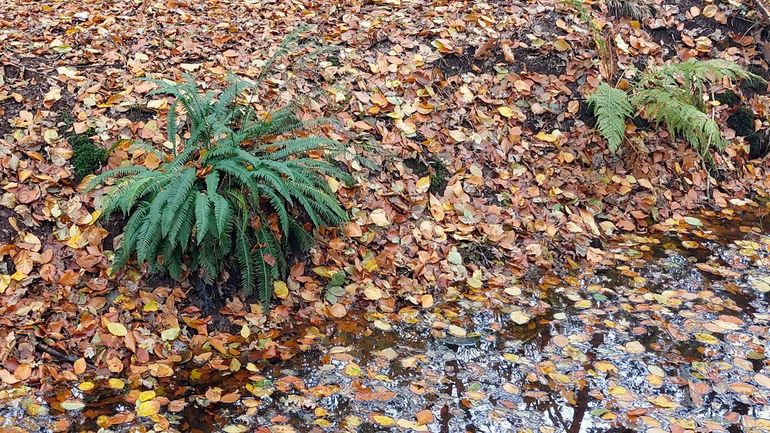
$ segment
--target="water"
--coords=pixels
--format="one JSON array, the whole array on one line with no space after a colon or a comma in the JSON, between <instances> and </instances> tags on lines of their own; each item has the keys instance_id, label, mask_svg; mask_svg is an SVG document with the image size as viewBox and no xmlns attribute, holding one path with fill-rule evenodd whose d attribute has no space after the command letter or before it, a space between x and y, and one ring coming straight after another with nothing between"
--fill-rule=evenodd
<instances>
[{"instance_id":1,"label":"water","mask_svg":"<svg viewBox=\"0 0 770 433\"><path fill-rule=\"evenodd\" d=\"M23 426L32 431L51 431L65 418L76 431L97 431L100 425L112 431L170 430L204 432L214 431L333 432L422 431L436 433L473 432L567 432L571 433L720 431L731 432L770 431L770 364L768 360L769 300L758 281L770 275L770 229L763 219L751 216L736 218L703 216L704 227L684 224L659 237L627 237L611 243L618 264L593 272L543 275L536 284L521 284L516 296L488 290L452 293L428 310L403 307L393 314L358 312L321 330L306 325L294 331L309 344L295 343L296 357L274 363L241 355L242 367L236 374L197 362L191 354L174 377L141 383L162 397L186 404L172 412L166 404L156 419L135 416L135 395L129 398L126 390L113 390L97 377L94 390L82 392L73 385L52 391L45 399L6 395L0 426ZM76 417L61 409L61 402L73 396L82 397L87 406ZM520 312L530 320L518 325L510 313Z\"/></svg>"}]
</instances>

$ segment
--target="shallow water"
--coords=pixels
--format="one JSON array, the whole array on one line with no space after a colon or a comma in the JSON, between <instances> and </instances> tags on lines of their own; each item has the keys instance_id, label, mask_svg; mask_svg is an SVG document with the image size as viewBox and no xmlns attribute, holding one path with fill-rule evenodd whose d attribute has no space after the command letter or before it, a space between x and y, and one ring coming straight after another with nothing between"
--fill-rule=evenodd
<instances>
[{"instance_id":1,"label":"shallow water","mask_svg":"<svg viewBox=\"0 0 770 433\"><path fill-rule=\"evenodd\" d=\"M394 313L360 313L330 326L329 333L308 327L300 331L317 342L287 361L271 362L242 358L243 368L236 373L216 371L190 360L173 378L145 385L170 400L187 399L187 405L179 412L162 412L169 425L156 424L156 430L241 432L269 426L273 432L341 431L358 432L402 431L499 433L517 431L587 433L611 432L770 431L770 373L768 329L770 295L758 281L770 277L770 228L765 220L747 215L741 219L701 218L705 225L682 225L660 237L627 237L611 243L619 265L594 272L543 276L537 284L522 284L507 294L480 291L451 293L429 310L403 308ZM20 426L32 431L50 431L57 418L73 416L60 408L60 402L74 395L83 399L87 407L72 419L74 431L87 431L111 424L109 431L150 431L155 423L149 418L134 417L135 405L127 402L125 391L110 390L97 377L95 389L85 393L72 386L53 391L46 399L6 398L0 426ZM211 403L228 394L230 403Z\"/></svg>"}]
</instances>

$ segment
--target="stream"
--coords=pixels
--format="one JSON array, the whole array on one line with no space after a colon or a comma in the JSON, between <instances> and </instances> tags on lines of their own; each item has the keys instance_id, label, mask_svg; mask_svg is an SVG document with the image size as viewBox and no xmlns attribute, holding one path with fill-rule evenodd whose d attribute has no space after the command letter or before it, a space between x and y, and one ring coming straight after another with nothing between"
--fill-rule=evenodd
<instances>
[{"instance_id":1,"label":"stream","mask_svg":"<svg viewBox=\"0 0 770 433\"><path fill-rule=\"evenodd\" d=\"M283 361L240 360L241 369L216 370L192 360L168 380L144 383L152 392L171 401L185 399L183 407L164 406L161 418L136 416L137 393L109 386L107 378L93 378L96 387L84 391L71 383L42 396L27 396L25 390L1 392L0 426L12 431L55 432L57 419L68 418L70 431L297 432L370 432L413 431L437 433L474 432L494 433L515 432L621 433L626 432L770 432L770 342L770 222L757 216L703 215L652 236L625 236L608 244L618 265L593 271L544 274L536 280L495 292L451 290L427 310L401 305L394 313L355 312L323 331L308 325L299 331L314 343L298 348L298 355ZM61 403L74 395L87 403L78 413L63 409Z\"/></svg>"}]
</instances>

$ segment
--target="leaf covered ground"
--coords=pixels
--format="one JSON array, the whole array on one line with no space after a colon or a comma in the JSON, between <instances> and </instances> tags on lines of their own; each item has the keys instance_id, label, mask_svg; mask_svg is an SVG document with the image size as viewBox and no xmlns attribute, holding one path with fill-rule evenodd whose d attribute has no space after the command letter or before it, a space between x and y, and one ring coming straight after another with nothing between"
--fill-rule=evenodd
<instances>
[{"instance_id":1,"label":"leaf covered ground","mask_svg":"<svg viewBox=\"0 0 770 433\"><path fill-rule=\"evenodd\" d=\"M151 428L161 431L190 428L192 413L219 412L229 425L278 431L345 428L341 420L324 426L324 407L314 400L353 390L374 401L389 402L388 394L357 382L321 388L293 375L269 372L338 331L338 318L383 333L413 313L451 337L465 339L475 330L456 308L457 299L470 299L474 310L504 311L505 319L487 319L526 327L559 310L562 296L545 296L558 285L579 311L564 312L585 327L574 336L555 334L526 363L504 358L546 385L540 392L572 403L580 392L600 389L615 402L594 415L606 423L673 431L715 431L714 415L685 420L681 396L642 389L613 376L613 357L582 358L580 354L613 342L592 342L595 323L615 322L626 352L641 360L653 344L625 337L647 327L699 341L710 361L675 376L690 389L688 397L731 392L750 409L730 409L743 429L767 429L767 415L746 412L765 404L768 388L764 312L741 309L739 319L721 318L712 304L681 288L653 295L625 282L614 303L600 284L549 283L550 279L599 265L615 267L626 260L611 248L618 239L681 227L698 227L689 216L710 209L729 214L734 208L764 204L770 182L766 160L749 160L746 142L725 125L729 148L715 158L721 171L712 179L694 151L661 128L630 123L624 151L616 156L586 123L584 97L602 80L593 41L575 9L556 1L501 2L419 1L353 2L172 1L4 2L0 7L0 169L2 173L0 204L0 378L8 407L21 404L28 415L50 415L18 429L81 430ZM200 312L190 286L147 276L136 270L112 276L108 267L120 221L97 221L100 192L82 193L70 164L72 149L66 138L93 128L97 144L112 150L108 167L130 160L151 168L161 163L154 154L130 147L138 139L163 149L168 98L148 95L155 87L143 77L178 79L186 72L217 90L230 72L255 78L287 32L303 26L306 48L282 58L253 103L262 112L300 98L305 117L336 116L340 126L320 128L317 132L339 140L374 163L365 166L352 156L337 161L357 177L356 185L332 185L353 219L345 227L318 232L318 245L306 260L296 261L288 281L278 283L271 313L237 297L213 315ZM694 1L653 1L653 15L642 23L608 13L600 3L590 5L611 43L618 70L692 57L729 59L762 74L767 69L760 17L747 1L705 3ZM385 428L438 428L443 412L406 404L399 410L352 414ZM730 267L703 260L699 270L732 279L747 266L766 267L766 239L749 246L762 254L722 257ZM358 365L328 345L326 356L342 360L347 378L367 375L378 362L402 362L409 354L384 352L370 365ZM276 406L257 422L254 416L273 402L276 388L315 416L292 420ZM766 129L768 99L765 88L734 88ZM588 370L601 372L602 387L579 385ZM640 394L651 409L671 411L653 416L632 405ZM732 109L726 103L713 110L723 126ZM711 346L742 353L712 357ZM750 286L766 292L766 280L752 277ZM238 377L242 387L226 386L221 377ZM346 272L344 284L328 284L338 271ZM22 417L8 414L4 426L16 427ZM634 319L604 317L617 308ZM311 56L312 45L337 47ZM638 375L666 377L648 366ZM251 418L238 421L223 416L230 412ZM474 386L456 394L486 392ZM460 425L447 423L447 431L462 431ZM556 432L567 428L556 420L551 426Z\"/></svg>"}]
</instances>

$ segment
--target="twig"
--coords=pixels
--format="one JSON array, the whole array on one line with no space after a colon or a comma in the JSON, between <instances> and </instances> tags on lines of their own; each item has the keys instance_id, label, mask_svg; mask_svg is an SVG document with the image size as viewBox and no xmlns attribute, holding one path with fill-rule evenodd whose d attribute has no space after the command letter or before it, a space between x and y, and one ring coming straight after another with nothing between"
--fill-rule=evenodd
<instances>
[{"instance_id":1,"label":"twig","mask_svg":"<svg viewBox=\"0 0 770 433\"><path fill-rule=\"evenodd\" d=\"M50 355L58 359L72 363L74 363L78 358L73 355L69 355L65 354L50 346L44 343L40 342L36 342L35 348L39 351Z\"/></svg>"}]
</instances>

